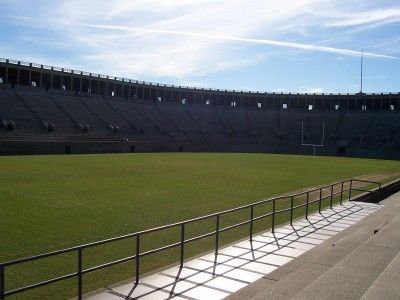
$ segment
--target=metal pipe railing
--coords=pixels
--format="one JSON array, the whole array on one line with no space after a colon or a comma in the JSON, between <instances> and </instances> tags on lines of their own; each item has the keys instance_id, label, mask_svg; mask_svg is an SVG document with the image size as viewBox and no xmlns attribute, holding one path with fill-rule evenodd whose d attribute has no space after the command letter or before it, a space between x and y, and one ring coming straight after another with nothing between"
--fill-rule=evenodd
<instances>
[{"instance_id":1,"label":"metal pipe railing","mask_svg":"<svg viewBox=\"0 0 400 300\"><path fill-rule=\"evenodd\" d=\"M50 284L75 277L77 278L77 293L78 299L82 299L83 295L83 275L105 268L133 260L135 261L135 282L139 284L140 278L140 258L149 255L177 247L180 247L180 256L179 261L181 269L184 266L185 244L212 236L215 238L215 261L217 261L218 256L221 233L235 228L249 224L249 239L252 243L254 231L254 222L271 216L271 229L274 234L276 223L276 215L281 213L290 212L289 222L292 226L294 217L294 211L305 206L305 215L308 219L310 204L318 202L318 210L321 214L322 201L329 198L329 206L332 208L334 196L340 195L339 202L342 206L343 198L343 193L349 191L349 202L351 199L352 191L374 193L378 195L381 188L381 183L372 181L354 179L350 179L323 186L306 191L284 196L275 197L270 199L266 199L253 203L176 223L166 225L141 231L134 233L98 241L47 253L2 263L0 265L0 300L4 300L7 297ZM76 252L77 256L77 271L73 273L68 274L33 284L12 290L6 290L6 267L18 265L71 252ZM83 250L89 248L122 240L134 237L136 245L135 255L116 260L85 269L83 267ZM141 236L151 233L163 231L175 227L180 228L180 241L154 249L141 252ZM215 231L185 239L185 230L187 225L192 223L215 218ZM220 228L221 216L234 212L248 210L250 210L249 218L244 221ZM377 189L371 190L352 187L354 182L377 185ZM255 217L255 208L263 204L272 204L265 213ZM290 207L277 210L276 203L279 201L290 200ZM298 205L294 205L295 199L301 196L305 197L305 202ZM319 191L319 198L310 201L310 193ZM323 197L323 189L331 188L329 195ZM334 187L340 185L340 190L334 193ZM349 189L344 188L344 183L349 183ZM297 201L304 201L300 199Z\"/></svg>"}]
</instances>

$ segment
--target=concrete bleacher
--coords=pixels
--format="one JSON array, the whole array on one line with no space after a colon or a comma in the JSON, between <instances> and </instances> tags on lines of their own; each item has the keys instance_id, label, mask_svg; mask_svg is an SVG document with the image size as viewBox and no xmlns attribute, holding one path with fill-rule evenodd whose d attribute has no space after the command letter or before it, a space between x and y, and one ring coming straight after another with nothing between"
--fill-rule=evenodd
<instances>
[{"instance_id":1,"label":"concrete bleacher","mask_svg":"<svg viewBox=\"0 0 400 300\"><path fill-rule=\"evenodd\" d=\"M62 112L50 98L48 94L44 90L42 93L34 92L30 92L29 89L22 89L18 91L19 95L24 98L27 105L39 116L42 121L50 121L54 123L57 127L57 131L61 129L65 131L69 130L70 131L77 126L63 111Z\"/></svg>"},{"instance_id":2,"label":"concrete bleacher","mask_svg":"<svg viewBox=\"0 0 400 300\"><path fill-rule=\"evenodd\" d=\"M342 111L272 110L251 107L236 107L187 103L154 101L139 99L127 99L120 97L105 97L52 89L48 90L25 86L12 87L2 84L0 88L0 121L14 121L16 127L12 130L6 129L4 125L0 128L0 143L14 140L32 142L39 141L108 141L131 140L152 141L154 145L145 149L157 151L164 149L176 149L184 147L190 151L238 151L290 153L309 154L309 148L300 146L302 140L301 125L304 125L304 144L320 144L322 137L322 123L325 123L325 132L324 149L319 149L320 153L330 155L348 153L353 156L396 158L400 157L400 119L396 111ZM45 131L46 123L54 123L54 130ZM341 146L347 149L338 151ZM164 148L166 142L169 146ZM39 149L34 152L41 153Z\"/></svg>"},{"instance_id":3,"label":"concrete bleacher","mask_svg":"<svg viewBox=\"0 0 400 300\"><path fill-rule=\"evenodd\" d=\"M199 130L196 126L196 124L190 117L182 107L178 105L172 105L166 104L164 105L157 105L158 108L168 119L173 121L175 125L182 132L183 130L186 135L199 135Z\"/></svg>"},{"instance_id":4,"label":"concrete bleacher","mask_svg":"<svg viewBox=\"0 0 400 300\"><path fill-rule=\"evenodd\" d=\"M252 130L254 130L256 137L257 142L263 144L274 144L282 142L276 137L275 133L277 129L274 123L274 113L264 113L261 111L254 110L250 110L246 112L248 119L247 121Z\"/></svg>"},{"instance_id":5,"label":"concrete bleacher","mask_svg":"<svg viewBox=\"0 0 400 300\"><path fill-rule=\"evenodd\" d=\"M223 143L233 143L233 138L228 134L230 130L232 136L235 134L233 128L229 128L227 124L221 118L219 113L217 113L216 109L208 106L204 107L199 105L187 105L186 110L195 121L201 129L201 134L206 137L208 141L217 141Z\"/></svg>"},{"instance_id":6,"label":"concrete bleacher","mask_svg":"<svg viewBox=\"0 0 400 300\"><path fill-rule=\"evenodd\" d=\"M21 102L17 96L14 90L8 89L0 89L0 105L1 103L0 115L2 119L12 120L25 121L29 122L35 120L35 117L31 113Z\"/></svg>"},{"instance_id":7,"label":"concrete bleacher","mask_svg":"<svg viewBox=\"0 0 400 300\"><path fill-rule=\"evenodd\" d=\"M373 117L373 114L367 113L357 113L355 114L345 114L340 127L338 129L339 140L346 142L347 145L357 145L356 136L364 134L366 129L370 123Z\"/></svg>"},{"instance_id":8,"label":"concrete bleacher","mask_svg":"<svg viewBox=\"0 0 400 300\"><path fill-rule=\"evenodd\" d=\"M370 142L369 147L380 147L384 148L392 146L391 145L390 141L399 139L397 135L400 129L398 122L398 115L391 113L387 113L385 114L379 114L373 127L369 131ZM389 137L390 140L385 142L383 137Z\"/></svg>"},{"instance_id":9,"label":"concrete bleacher","mask_svg":"<svg viewBox=\"0 0 400 300\"><path fill-rule=\"evenodd\" d=\"M123 116L124 119L129 120L131 124L135 127L135 131L137 132L141 130L147 135L153 136L153 135L157 134L157 130L155 126L147 121L139 112L135 109L133 104L126 101L117 100L113 101L107 101L108 105L114 109L119 115Z\"/></svg>"},{"instance_id":10,"label":"concrete bleacher","mask_svg":"<svg viewBox=\"0 0 400 300\"><path fill-rule=\"evenodd\" d=\"M180 135L179 128L170 120L166 116L159 112L156 105L152 105L139 103L135 103L135 108L144 118L156 128L159 134L168 136L173 137Z\"/></svg>"},{"instance_id":11,"label":"concrete bleacher","mask_svg":"<svg viewBox=\"0 0 400 300\"><path fill-rule=\"evenodd\" d=\"M238 143L249 143L250 129L247 122L245 113L237 108L228 107L223 109L217 109L216 112L221 121L224 126L225 134L230 134L233 139Z\"/></svg>"},{"instance_id":12,"label":"concrete bleacher","mask_svg":"<svg viewBox=\"0 0 400 300\"><path fill-rule=\"evenodd\" d=\"M128 135L132 134L132 127L125 119L120 116L113 110L108 106L105 100L100 99L82 98L82 102L86 107L90 111L99 119L100 119L105 126L118 126L121 133Z\"/></svg>"},{"instance_id":13,"label":"concrete bleacher","mask_svg":"<svg viewBox=\"0 0 400 300\"><path fill-rule=\"evenodd\" d=\"M58 95L53 97L54 101L64 110L75 119L77 123L87 123L91 128L91 130L100 131L106 131L106 125L84 105L78 97L67 95Z\"/></svg>"},{"instance_id":14,"label":"concrete bleacher","mask_svg":"<svg viewBox=\"0 0 400 300\"><path fill-rule=\"evenodd\" d=\"M400 299L400 274L399 270L400 258L400 240L399 236L400 224L400 192L381 202L382 208L321 244L313 248L306 253L302 255L227 298L231 300L240 299L373 299Z\"/></svg>"}]
</instances>

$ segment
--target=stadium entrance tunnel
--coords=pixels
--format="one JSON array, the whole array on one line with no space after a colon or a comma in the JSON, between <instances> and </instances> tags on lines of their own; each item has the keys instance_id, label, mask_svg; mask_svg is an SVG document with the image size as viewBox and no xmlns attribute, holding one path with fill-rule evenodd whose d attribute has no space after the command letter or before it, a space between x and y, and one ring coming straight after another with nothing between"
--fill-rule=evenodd
<instances>
[{"instance_id":1,"label":"stadium entrance tunnel","mask_svg":"<svg viewBox=\"0 0 400 300\"><path fill-rule=\"evenodd\" d=\"M66 145L65 148L64 153L67 154L71 154L72 153L72 149L71 145Z\"/></svg>"},{"instance_id":2,"label":"stadium entrance tunnel","mask_svg":"<svg viewBox=\"0 0 400 300\"><path fill-rule=\"evenodd\" d=\"M339 146L337 149L337 155L342 156L346 155L346 147L344 146Z\"/></svg>"}]
</instances>

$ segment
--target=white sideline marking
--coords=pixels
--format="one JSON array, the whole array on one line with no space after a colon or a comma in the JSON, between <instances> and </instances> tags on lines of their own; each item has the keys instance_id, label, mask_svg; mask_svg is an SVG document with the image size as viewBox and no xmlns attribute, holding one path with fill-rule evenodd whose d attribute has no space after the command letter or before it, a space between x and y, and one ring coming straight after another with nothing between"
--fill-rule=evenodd
<instances>
[{"instance_id":1,"label":"white sideline marking","mask_svg":"<svg viewBox=\"0 0 400 300\"><path fill-rule=\"evenodd\" d=\"M268 231L254 236L252 245L249 241L243 241L220 249L216 265L214 261L214 254L209 254L184 263L183 270L176 266L141 279L139 284L130 283L121 285L88 298L92 300L119 299L187 299L191 300L195 299L218 300L222 299L271 272L340 232L356 223L368 215L379 209L381 205L358 202L345 202L343 206L337 205L330 209L310 215L308 221L304 218L293 222L293 226L285 225L275 228L275 233Z\"/></svg>"}]
</instances>

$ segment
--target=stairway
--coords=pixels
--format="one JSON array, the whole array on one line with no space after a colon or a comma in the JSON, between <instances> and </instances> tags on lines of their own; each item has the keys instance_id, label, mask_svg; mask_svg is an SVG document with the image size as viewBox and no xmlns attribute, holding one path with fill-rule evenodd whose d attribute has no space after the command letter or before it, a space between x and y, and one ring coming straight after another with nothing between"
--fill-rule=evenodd
<instances>
[{"instance_id":1,"label":"stairway","mask_svg":"<svg viewBox=\"0 0 400 300\"><path fill-rule=\"evenodd\" d=\"M30 112L34 119L36 119L36 121L41 122L43 121L39 115L30 107L22 96L15 90L13 90L13 92L16 97L20 102L20 104L24 106L26 110Z\"/></svg>"},{"instance_id":2,"label":"stairway","mask_svg":"<svg viewBox=\"0 0 400 300\"><path fill-rule=\"evenodd\" d=\"M171 124L172 124L172 127L176 129L178 133L181 133L181 130L185 129L183 128L182 128L176 123L174 119L170 117L161 109L157 103L155 105L157 111L165 120Z\"/></svg>"},{"instance_id":3,"label":"stairway","mask_svg":"<svg viewBox=\"0 0 400 300\"><path fill-rule=\"evenodd\" d=\"M130 126L133 132L136 132L137 128L138 128L131 120L127 118L112 106L109 101L103 99L104 104L115 114L120 118L127 124Z\"/></svg>"},{"instance_id":4,"label":"stairway","mask_svg":"<svg viewBox=\"0 0 400 300\"><path fill-rule=\"evenodd\" d=\"M365 300L374 299L399 299L400 288L399 284L400 280L400 254L398 254L387 267L383 273L379 276L363 296L361 299Z\"/></svg>"},{"instance_id":5,"label":"stairway","mask_svg":"<svg viewBox=\"0 0 400 300\"><path fill-rule=\"evenodd\" d=\"M400 192L383 201L384 207L377 212L369 216L323 243L317 246L283 266L268 274L254 283L228 297L227 299L317 299L400 299L400 289L399 285L400 279L400 239L398 234L400 226ZM386 224L374 235L374 229Z\"/></svg>"}]
</instances>

